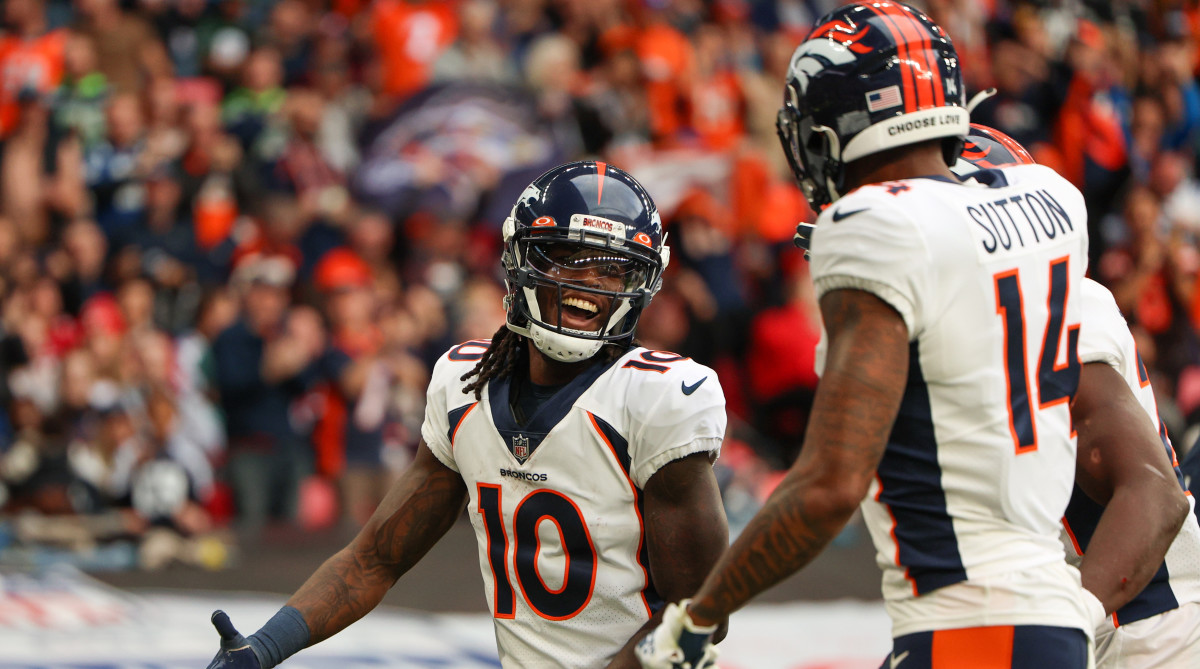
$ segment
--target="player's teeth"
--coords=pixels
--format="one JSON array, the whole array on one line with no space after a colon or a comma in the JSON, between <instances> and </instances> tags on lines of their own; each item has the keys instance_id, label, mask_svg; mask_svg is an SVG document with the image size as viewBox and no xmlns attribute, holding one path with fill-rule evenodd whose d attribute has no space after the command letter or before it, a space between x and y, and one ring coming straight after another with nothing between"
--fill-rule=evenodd
<instances>
[{"instance_id":1,"label":"player's teeth","mask_svg":"<svg viewBox=\"0 0 1200 669\"><path fill-rule=\"evenodd\" d=\"M590 302L577 298L571 297L563 300L563 304L566 306L570 306L582 309L592 313L598 313L598 307Z\"/></svg>"}]
</instances>

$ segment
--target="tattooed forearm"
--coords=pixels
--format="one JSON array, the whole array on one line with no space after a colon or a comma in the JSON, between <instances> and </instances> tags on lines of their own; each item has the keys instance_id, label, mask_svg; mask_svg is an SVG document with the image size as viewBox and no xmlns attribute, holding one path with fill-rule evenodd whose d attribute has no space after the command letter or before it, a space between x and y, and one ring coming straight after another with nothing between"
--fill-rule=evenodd
<instances>
[{"instance_id":1,"label":"tattooed forearm","mask_svg":"<svg viewBox=\"0 0 1200 669\"><path fill-rule=\"evenodd\" d=\"M397 579L415 564L451 527L465 505L466 491L460 476L441 465L422 445L416 461L389 493L370 520L352 543L325 562L287 602L302 614L310 630L310 645L326 639L362 617L377 605Z\"/></svg>"},{"instance_id":2,"label":"tattooed forearm","mask_svg":"<svg viewBox=\"0 0 1200 669\"><path fill-rule=\"evenodd\" d=\"M865 494L884 451L904 391L908 370L907 330L898 314L881 300L863 291L839 290L822 297L822 313L830 339L825 373L820 381L800 457L771 497L728 551L693 600L690 610L698 623L706 624L726 617L756 595L808 564L818 555L847 522Z\"/></svg>"},{"instance_id":3,"label":"tattooed forearm","mask_svg":"<svg viewBox=\"0 0 1200 669\"><path fill-rule=\"evenodd\" d=\"M693 617L706 624L726 617L754 597L806 565L819 554L850 517L853 509L835 514L827 504L816 510L796 487L785 482L776 491L747 527L692 603Z\"/></svg>"}]
</instances>

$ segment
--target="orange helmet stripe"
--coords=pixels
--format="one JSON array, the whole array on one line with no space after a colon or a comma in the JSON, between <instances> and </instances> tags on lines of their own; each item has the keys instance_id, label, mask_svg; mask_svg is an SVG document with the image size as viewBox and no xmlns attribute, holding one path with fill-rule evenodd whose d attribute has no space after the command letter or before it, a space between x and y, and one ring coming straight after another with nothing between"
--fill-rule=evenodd
<instances>
[{"instance_id":1,"label":"orange helmet stripe","mask_svg":"<svg viewBox=\"0 0 1200 669\"><path fill-rule=\"evenodd\" d=\"M596 161L598 181L598 187L597 204L600 204L604 186L605 175L607 167L605 162Z\"/></svg>"},{"instance_id":2,"label":"orange helmet stripe","mask_svg":"<svg viewBox=\"0 0 1200 669\"><path fill-rule=\"evenodd\" d=\"M909 34L900 26L894 13L886 10L892 7L889 2L864 5L882 19L882 23L891 33L897 47L897 56L899 61L904 92L904 107L906 114L918 110L921 102L920 86L916 71L912 66L908 48L908 40Z\"/></svg>"}]
</instances>

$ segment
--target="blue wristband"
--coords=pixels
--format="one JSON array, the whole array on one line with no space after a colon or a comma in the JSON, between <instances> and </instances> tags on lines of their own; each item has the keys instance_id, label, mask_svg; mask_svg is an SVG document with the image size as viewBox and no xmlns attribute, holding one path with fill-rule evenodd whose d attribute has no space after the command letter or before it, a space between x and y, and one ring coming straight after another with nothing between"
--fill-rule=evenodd
<instances>
[{"instance_id":1,"label":"blue wristband","mask_svg":"<svg viewBox=\"0 0 1200 669\"><path fill-rule=\"evenodd\" d=\"M284 606L259 630L246 639L258 659L262 669L270 669L308 645L310 638L310 631L300 612L293 607Z\"/></svg>"}]
</instances>

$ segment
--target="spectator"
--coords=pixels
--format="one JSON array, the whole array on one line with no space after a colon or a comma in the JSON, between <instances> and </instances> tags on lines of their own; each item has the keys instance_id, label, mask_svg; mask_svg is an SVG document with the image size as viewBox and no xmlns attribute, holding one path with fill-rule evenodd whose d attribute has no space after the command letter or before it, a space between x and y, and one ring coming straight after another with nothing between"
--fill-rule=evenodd
<instances>
[{"instance_id":1,"label":"spectator","mask_svg":"<svg viewBox=\"0 0 1200 669\"><path fill-rule=\"evenodd\" d=\"M299 0L282 0L271 7L268 24L264 28L263 33L264 41L280 53L283 72L283 82L285 87L303 85L311 83L312 70L311 63L314 48L313 41L315 29L315 21L307 5Z\"/></svg>"},{"instance_id":2,"label":"spectator","mask_svg":"<svg viewBox=\"0 0 1200 669\"><path fill-rule=\"evenodd\" d=\"M184 78L196 77L201 73L209 42L206 28L213 22L212 13L208 12L208 3L204 0L180 0L179 2L163 3L163 9L154 17L157 31L166 49L176 76Z\"/></svg>"},{"instance_id":3,"label":"spectator","mask_svg":"<svg viewBox=\"0 0 1200 669\"><path fill-rule=\"evenodd\" d=\"M701 144L708 149L718 151L731 149L740 141L744 132L744 99L741 80L732 62L731 45L724 31L717 26L704 26L697 32L695 58L696 75L689 92L690 125L695 131Z\"/></svg>"},{"instance_id":4,"label":"spectator","mask_svg":"<svg viewBox=\"0 0 1200 669\"><path fill-rule=\"evenodd\" d=\"M382 303L388 304L401 299L402 281L393 258L395 247L395 230L391 221L380 211L365 209L359 212L357 217L350 225L347 231L347 239L350 249L367 264L374 282L373 289Z\"/></svg>"},{"instance_id":5,"label":"spectator","mask_svg":"<svg viewBox=\"0 0 1200 669\"><path fill-rule=\"evenodd\" d=\"M687 82L692 73L694 54L694 49L687 37L674 28L665 18L661 10L647 6L639 8L637 18L640 24L633 34L632 45L641 63L647 102L649 106L651 136L657 142L670 147L676 139L676 135L684 126L682 111Z\"/></svg>"},{"instance_id":6,"label":"spectator","mask_svg":"<svg viewBox=\"0 0 1200 669\"><path fill-rule=\"evenodd\" d=\"M187 137L181 123L182 112L180 89L175 79L167 77L159 77L149 82L144 91L143 98L146 116L146 129L148 161L154 171L158 172L179 159L186 147Z\"/></svg>"},{"instance_id":7,"label":"spectator","mask_svg":"<svg viewBox=\"0 0 1200 669\"><path fill-rule=\"evenodd\" d=\"M591 115L591 111L585 108L583 99L577 96L582 78L579 49L577 45L567 37L555 33L537 38L530 46L524 62L525 79L536 98L537 109L543 123L550 127L558 140L572 153L584 151L581 118Z\"/></svg>"},{"instance_id":8,"label":"spectator","mask_svg":"<svg viewBox=\"0 0 1200 669\"><path fill-rule=\"evenodd\" d=\"M289 95L283 112L288 121L289 135L286 145L274 165L272 182L279 188L295 195L300 203L301 210L309 217L320 217L334 223L340 223L348 217L350 202L343 175L326 160L319 144L319 133L326 104L321 95L310 89L295 89Z\"/></svg>"},{"instance_id":9,"label":"spectator","mask_svg":"<svg viewBox=\"0 0 1200 669\"><path fill-rule=\"evenodd\" d=\"M443 51L455 40L458 30L458 21L454 4L445 0L432 0L417 2L408 2L400 0L379 0L373 4L370 13L370 27L374 48L379 60L382 92L393 99L401 100L424 88L430 79L434 63Z\"/></svg>"},{"instance_id":10,"label":"spectator","mask_svg":"<svg viewBox=\"0 0 1200 669\"><path fill-rule=\"evenodd\" d=\"M62 80L67 36L64 30L49 30L42 0L9 0L4 4L3 22L10 32L0 37L0 139L7 137L16 128L22 105L52 93Z\"/></svg>"},{"instance_id":11,"label":"spectator","mask_svg":"<svg viewBox=\"0 0 1200 669\"><path fill-rule=\"evenodd\" d=\"M47 143L50 137L50 112L42 96L27 96L19 101L19 112L16 116L17 121L5 140L0 158L0 214L17 222L22 240L33 245L44 243L50 233L50 205L44 189L47 169Z\"/></svg>"},{"instance_id":12,"label":"spectator","mask_svg":"<svg viewBox=\"0 0 1200 669\"><path fill-rule=\"evenodd\" d=\"M349 55L344 45L347 38L343 31L330 31L318 40L313 86L325 101L325 108L317 135L322 155L332 168L344 175L350 174L357 166L361 157L359 139L372 103L372 97L368 89L353 77Z\"/></svg>"},{"instance_id":13,"label":"spectator","mask_svg":"<svg viewBox=\"0 0 1200 669\"><path fill-rule=\"evenodd\" d=\"M296 516L299 484L312 468L312 453L293 420L293 405L306 394L314 380L315 363L324 348L324 333L296 314L288 296L296 272L288 259L275 256L245 258L235 274L235 283L243 295L239 320L218 335L213 345L217 384L227 424L229 443L228 476L237 506L239 523L250 537L270 519L290 520Z\"/></svg>"},{"instance_id":14,"label":"spectator","mask_svg":"<svg viewBox=\"0 0 1200 669\"><path fill-rule=\"evenodd\" d=\"M378 298L372 290L373 280L369 266L350 250L339 248L327 252L315 268L314 283L323 296L326 316L330 324L331 345L327 363L332 381L329 385L322 422L324 429L318 431L318 445L326 454L326 469L338 480L344 517L356 526L363 524L382 499L392 481L390 473L383 465L383 450L389 371L381 355L384 343L382 329L375 323L379 313Z\"/></svg>"},{"instance_id":15,"label":"spectator","mask_svg":"<svg viewBox=\"0 0 1200 669\"><path fill-rule=\"evenodd\" d=\"M198 306L195 328L182 334L176 342L176 358L175 381L182 429L189 433L201 447L210 463L217 463L224 457L226 446L225 422L217 406L218 401L216 372L212 346L217 336L234 322L238 315L237 299L226 288L212 290Z\"/></svg>"},{"instance_id":16,"label":"spectator","mask_svg":"<svg viewBox=\"0 0 1200 669\"><path fill-rule=\"evenodd\" d=\"M495 37L494 31L497 21L498 5L492 0L468 0L459 9L460 32L457 40L440 55L433 66L432 79L436 81L453 80L469 80L482 82L511 83L516 79L516 72L505 48Z\"/></svg>"},{"instance_id":17,"label":"spectator","mask_svg":"<svg viewBox=\"0 0 1200 669\"><path fill-rule=\"evenodd\" d=\"M190 217L198 255L195 268L200 282L209 285L227 278L236 241L233 237L241 211L236 177L245 172L238 169L243 153L236 139L222 132L219 109L215 105L199 103L192 106L186 115L187 143L178 164L182 202L191 204L182 206L180 216ZM247 191L257 186L257 179L248 178L253 184Z\"/></svg>"},{"instance_id":18,"label":"spectator","mask_svg":"<svg viewBox=\"0 0 1200 669\"><path fill-rule=\"evenodd\" d=\"M640 65L637 54L629 47L622 46L614 48L596 69L594 78L586 94L588 102L597 112L598 130L592 131L601 133L612 147L639 146L650 139L650 120ZM597 140L588 140L584 139L594 145ZM772 128L774 117L772 112Z\"/></svg>"},{"instance_id":19,"label":"spectator","mask_svg":"<svg viewBox=\"0 0 1200 669\"><path fill-rule=\"evenodd\" d=\"M763 446L773 447L762 455L777 469L787 469L799 454L797 448L802 442L818 379L815 370L815 353L821 333L819 311L806 266L786 278L786 301L779 307L765 309L757 314L751 322L746 365L749 396L755 409L752 422L770 441Z\"/></svg>"},{"instance_id":20,"label":"spectator","mask_svg":"<svg viewBox=\"0 0 1200 669\"><path fill-rule=\"evenodd\" d=\"M138 15L124 11L117 0L76 0L75 5L78 12L77 30L91 39L96 46L99 69L118 94L136 94L141 91L148 78L168 75L170 71L170 59L150 24Z\"/></svg>"},{"instance_id":21,"label":"spectator","mask_svg":"<svg viewBox=\"0 0 1200 669\"><path fill-rule=\"evenodd\" d=\"M268 128L272 117L281 111L287 95L283 85L283 75L281 55L272 47L260 47L250 54L241 73L241 85L230 93L223 102L221 111L224 124L231 134L238 138L244 151L251 152L262 161L273 158L271 145L259 145L260 138Z\"/></svg>"},{"instance_id":22,"label":"spectator","mask_svg":"<svg viewBox=\"0 0 1200 669\"><path fill-rule=\"evenodd\" d=\"M91 149L104 140L107 134L105 112L111 92L107 79L97 68L97 58L94 44L88 35L73 33L66 38L64 53L64 74L62 82L54 93L53 105L56 134L76 138L85 152Z\"/></svg>"},{"instance_id":23,"label":"spectator","mask_svg":"<svg viewBox=\"0 0 1200 669\"><path fill-rule=\"evenodd\" d=\"M231 0L218 4L198 26L199 43L203 66L203 72L216 78L226 91L236 86L253 46L253 34L256 23L251 20L248 3L241 0Z\"/></svg>"},{"instance_id":24,"label":"spectator","mask_svg":"<svg viewBox=\"0 0 1200 669\"><path fill-rule=\"evenodd\" d=\"M131 461L125 464L130 470L118 475L128 478L131 506L151 524L163 523L184 534L196 534L210 529L211 521L199 503L212 494L212 471L202 454L195 450L178 429L176 401L167 391L160 389L150 392L146 400L147 429L140 443L141 451L131 454Z\"/></svg>"},{"instance_id":25,"label":"spectator","mask_svg":"<svg viewBox=\"0 0 1200 669\"><path fill-rule=\"evenodd\" d=\"M96 219L113 249L120 249L130 240L135 227L145 214L145 179L150 172L145 151L144 120L141 103L133 94L122 94L114 97L108 107L106 124L107 128L106 140L92 147L84 156L87 167L87 185L93 194Z\"/></svg>"}]
</instances>

